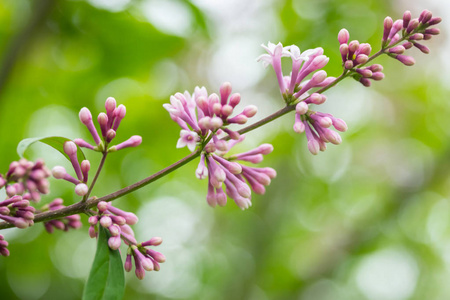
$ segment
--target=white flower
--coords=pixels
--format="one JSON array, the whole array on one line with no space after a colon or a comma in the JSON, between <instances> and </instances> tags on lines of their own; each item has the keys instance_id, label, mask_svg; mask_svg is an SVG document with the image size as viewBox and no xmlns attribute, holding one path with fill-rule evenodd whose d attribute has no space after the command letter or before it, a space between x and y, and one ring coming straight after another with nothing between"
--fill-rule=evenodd
<instances>
[{"instance_id":1,"label":"white flower","mask_svg":"<svg viewBox=\"0 0 450 300\"><path fill-rule=\"evenodd\" d=\"M185 130L181 130L180 133L180 137L178 140L176 148L181 148L187 146L192 153L195 149L198 141L199 141L199 137L197 133L192 131Z\"/></svg>"},{"instance_id":2,"label":"white flower","mask_svg":"<svg viewBox=\"0 0 450 300\"><path fill-rule=\"evenodd\" d=\"M267 46L266 47L263 43L261 46L270 54L266 54L260 55L257 59L257 61L261 61L263 62L263 66L266 67L271 64L272 64L274 56L275 58L276 56L279 60L281 57L288 57L290 56L289 47L285 47L280 43L276 44L276 45L270 42L269 41Z\"/></svg>"}]
</instances>

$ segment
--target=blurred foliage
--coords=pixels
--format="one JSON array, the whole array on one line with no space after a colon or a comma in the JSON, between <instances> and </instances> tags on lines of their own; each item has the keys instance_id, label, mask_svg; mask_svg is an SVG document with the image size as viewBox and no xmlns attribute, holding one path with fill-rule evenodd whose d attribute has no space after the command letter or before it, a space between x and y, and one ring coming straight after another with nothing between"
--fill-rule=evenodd
<instances>
[{"instance_id":1,"label":"blurred foliage","mask_svg":"<svg viewBox=\"0 0 450 300\"><path fill-rule=\"evenodd\" d=\"M444 299L449 296L450 261L448 251L450 244L450 181L449 106L447 102L448 55L444 54L444 36L439 36L430 42L431 54L426 56L413 49L417 64L411 69L385 57L379 60L385 67L386 79L369 89L349 80L328 92L329 101L319 109L347 120L350 130L343 135L343 144L313 158L307 151L305 136L292 132L293 116L289 115L249 134L242 150L262 142L274 143L275 151L261 164L276 168L279 174L263 196L254 195L252 208L242 213L232 202L224 208L211 209L205 202L206 183L194 178L196 163L192 163L157 182L114 202L123 209L135 211L141 220L135 228L139 241L161 235L165 242L158 248L168 257L160 272L152 272L141 282L128 273L125 299ZM331 60L325 71L334 76L340 74L340 59L336 38L339 28L346 27L353 39L371 43L378 50L384 16L400 17L405 9L411 9L416 16L425 8L444 14L449 4L426 1L291 0L265 1L90 0L86 1L38 0L5 0L0 2L0 134L2 138L0 172L5 173L11 161L17 159L16 146L23 138L50 135L89 139L88 132L79 123L77 115L81 107L88 106L94 115L103 110L104 100L111 95L128 108L115 141L122 141L134 134L142 135L144 143L139 148L121 151L110 156L94 192L101 196L144 178L188 154L187 149L175 149L179 129L162 107L171 94L203 85L217 93L219 80L228 80L240 88L246 102L262 106L258 119L282 106L274 74L255 63L253 58L263 52L257 45L268 41L298 44L302 50L322 46ZM79 299L94 256L95 241L88 238L87 226L77 231L46 233L41 223L28 230L7 230L3 232L10 243L11 257L0 259L1 299ZM71 185L51 180L52 196L44 197L42 205L62 196L67 204L77 201ZM35 145L28 154L33 158L44 157L50 167L64 163L61 155L44 145ZM94 167L100 160L94 153L86 153ZM236 62L249 53L253 59L237 66ZM255 41L254 49L238 43ZM249 78L253 68L258 71L253 79Z\"/></svg>"}]
</instances>

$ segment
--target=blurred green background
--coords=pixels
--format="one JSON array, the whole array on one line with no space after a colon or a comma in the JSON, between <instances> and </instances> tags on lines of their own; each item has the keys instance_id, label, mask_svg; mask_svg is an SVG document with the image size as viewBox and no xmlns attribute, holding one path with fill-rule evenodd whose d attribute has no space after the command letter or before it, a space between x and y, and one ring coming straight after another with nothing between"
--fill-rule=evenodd
<instances>
[{"instance_id":1,"label":"blurred green background","mask_svg":"<svg viewBox=\"0 0 450 300\"><path fill-rule=\"evenodd\" d=\"M314 157L307 151L305 135L294 134L292 114L250 133L240 150L247 150L262 143L274 143L275 151L260 165L273 167L279 172L264 196L253 195L253 208L243 212L230 200L225 208L210 208L206 203L206 182L197 180L194 174L197 163L193 162L161 180L114 202L119 208L136 212L141 221L134 227L139 241L162 235L164 242L158 249L168 257L160 272L148 273L143 281L136 280L134 273L127 274L126 299L320 299L368 299L372 300L448 299L450 294L450 130L448 87L450 76L447 31L450 5L442 0L389 1L385 0L315 0L191 0L99 0L77 1L38 0L1 0L0 5L0 157L0 172L5 173L10 162L17 159L16 146L22 138L51 135L90 139L77 117L80 108L87 105L96 116L102 110L106 98L111 95L128 108L115 141L124 140L135 133L143 136L143 144L138 148L121 151L109 157L94 194L102 196L143 178L187 155L188 149L175 149L180 130L162 107L172 94L204 85L210 92L217 92L222 81L231 81L235 91L242 93L244 104L256 104L260 109L255 119L259 119L282 107L275 75L254 60L265 51L259 45L268 41L296 44L303 50L320 46L331 59L326 69L329 75L339 76L341 65L336 35L343 26L350 31L351 38L371 43L376 51L381 40L383 19L388 15L398 19L407 8L416 16L426 8L445 19L440 27L443 34L430 41L431 54L424 55L413 48L416 65L408 68L396 61L383 58L377 61L385 65L386 79L368 89L349 79L327 93L329 101L319 108L347 121L350 130L342 135L344 143ZM10 243L11 257L0 257L1 299L79 299L94 256L95 241L88 237L87 226L77 231L46 233L41 223L27 230L10 229L2 232ZM67 204L77 201L71 184L51 180L51 195L43 198L42 205L62 196ZM67 165L61 155L44 145L36 145L27 153L30 158L45 158L48 166ZM100 161L95 153L86 153L94 167Z\"/></svg>"}]
</instances>

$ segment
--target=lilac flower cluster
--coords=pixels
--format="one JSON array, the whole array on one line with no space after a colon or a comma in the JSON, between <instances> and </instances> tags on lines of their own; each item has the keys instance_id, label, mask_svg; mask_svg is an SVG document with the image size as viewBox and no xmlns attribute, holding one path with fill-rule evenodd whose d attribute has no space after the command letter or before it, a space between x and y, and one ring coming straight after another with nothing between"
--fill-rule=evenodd
<instances>
[{"instance_id":1,"label":"lilac flower cluster","mask_svg":"<svg viewBox=\"0 0 450 300\"><path fill-rule=\"evenodd\" d=\"M347 130L347 126L343 120L334 117L330 114L320 113L309 109L309 104L314 104L319 105L325 102L327 98L322 94L314 92L310 95L311 89L316 88L323 88L329 86L337 79L333 77L327 77L326 71L318 70L322 68L328 63L329 58L323 55L323 48L318 48L311 50L307 50L301 53L299 48L294 45L283 47L280 42L276 45L269 42L268 46L261 45L267 50L268 54L264 54L258 57L258 61L262 61L265 66L272 65L275 71L278 81L281 93L285 101L288 105L297 103L296 106L295 121L293 127L295 132L300 133L305 132L308 142L308 148L311 153L315 154L326 149L326 143L340 144L342 140L339 134L328 128L334 126L336 130L341 131ZM281 65L281 59L283 56L292 58L292 70L290 76L283 76ZM304 79L311 74L309 81Z\"/></svg>"},{"instance_id":2,"label":"lilac flower cluster","mask_svg":"<svg viewBox=\"0 0 450 300\"><path fill-rule=\"evenodd\" d=\"M0 219L12 224L17 227L22 229L34 225L34 216L35 208L31 206L29 201L24 199L21 195L15 195L1 202L0 203Z\"/></svg>"},{"instance_id":3,"label":"lilac flower cluster","mask_svg":"<svg viewBox=\"0 0 450 300\"><path fill-rule=\"evenodd\" d=\"M49 194L49 184L47 179L51 174L49 170L47 169L43 160L38 160L34 163L25 159L20 159L19 161L15 161L10 164L9 169L4 178L0 173L0 188L6 187L6 194L10 197L17 195L22 195L24 199L36 202L40 200L42 194Z\"/></svg>"},{"instance_id":4,"label":"lilac flower cluster","mask_svg":"<svg viewBox=\"0 0 450 300\"><path fill-rule=\"evenodd\" d=\"M7 248L9 244L4 238L4 236L0 234L0 255L5 256L9 256L10 254L9 250Z\"/></svg>"},{"instance_id":5,"label":"lilac flower cluster","mask_svg":"<svg viewBox=\"0 0 450 300\"><path fill-rule=\"evenodd\" d=\"M74 141L78 146L101 152L104 152L109 144L115 137L119 126L126 114L126 108L123 104L117 106L115 98L109 97L105 102L106 113L103 112L99 114L97 120L101 130L103 141L101 139L96 128L95 127L92 118L92 114L88 108L84 107L80 110L79 117L80 121L87 127L92 136L96 146L94 146L82 139L75 139ZM134 135L127 140L117 145L108 148L107 152L113 152L129 147L135 147L141 145L142 139L140 136Z\"/></svg>"},{"instance_id":6,"label":"lilac flower cluster","mask_svg":"<svg viewBox=\"0 0 450 300\"><path fill-rule=\"evenodd\" d=\"M137 223L138 219L136 215L132 213L123 211L106 202L102 201L97 204L98 214L90 217L89 220L90 227L89 232L90 237L93 238L97 236L95 229L95 226L99 223L103 227L109 230L111 236L109 239L108 244L110 248L115 250L119 248L121 244L121 238L127 243L132 243L136 244L133 231L129 226Z\"/></svg>"},{"instance_id":7,"label":"lilac flower cluster","mask_svg":"<svg viewBox=\"0 0 450 300\"><path fill-rule=\"evenodd\" d=\"M83 196L87 194L89 189L87 185L88 177L88 173L90 169L90 163L88 160L84 160L80 163L78 159L77 152L77 145L71 141L65 142L63 147L64 151L69 157L71 162L77 178L75 178L66 172L65 168L61 166L55 166L52 170L53 176L57 179L63 179L74 184L75 184L75 193L80 196Z\"/></svg>"},{"instance_id":8,"label":"lilac flower cluster","mask_svg":"<svg viewBox=\"0 0 450 300\"><path fill-rule=\"evenodd\" d=\"M427 10L423 10L419 17L412 19L411 12L407 10L404 14L402 19L399 19L394 22L391 17L386 17L384 21L384 31L382 41L382 48L387 50L388 55L398 60L409 67L415 63L414 58L403 54L406 50L415 47L425 54L430 52L429 48L418 42L431 39L433 35L438 35L441 31L437 28L428 28L431 26L439 24L443 20L439 17L433 17L431 12Z\"/></svg>"},{"instance_id":9,"label":"lilac flower cluster","mask_svg":"<svg viewBox=\"0 0 450 300\"><path fill-rule=\"evenodd\" d=\"M49 221L44 223L45 228L48 233L53 233L55 228L60 230L67 231L71 228L73 229L77 229L82 227L82 223L81 223L79 215L70 215L61 219L57 219ZM57 198L50 203L44 206L40 209L42 212L47 211L52 211L60 209L65 207L63 204L63 199Z\"/></svg>"},{"instance_id":10,"label":"lilac flower cluster","mask_svg":"<svg viewBox=\"0 0 450 300\"><path fill-rule=\"evenodd\" d=\"M220 96L214 93L209 95L204 87L196 87L192 97L188 92L176 94L170 98L171 104L163 104L164 108L168 111L172 119L179 124L181 128L180 137L177 144L177 148L187 146L193 152L198 145L202 146L200 162L195 175L200 179L208 178L208 186L207 201L210 206L224 206L227 201L227 195L234 200L239 207L243 209L248 208L251 204L251 189L260 194L265 192L265 188L276 175L275 169L267 168L251 168L232 161L239 160L255 163L262 161L262 155L270 153L273 149L272 145L266 144L246 153L228 158L223 157L236 143L243 141L244 137L226 126L233 124L242 125L257 113L257 108L252 105L245 107L241 113L232 116L234 110L240 101L240 95L236 93L231 94L232 88L230 83L226 82L220 86ZM226 134L232 141L223 139ZM222 187L222 183L226 185L225 193Z\"/></svg>"},{"instance_id":11,"label":"lilac flower cluster","mask_svg":"<svg viewBox=\"0 0 450 300\"><path fill-rule=\"evenodd\" d=\"M226 127L231 124L243 125L258 112L255 105L250 105L244 108L242 112L232 117L235 108L240 102L241 98L239 93L231 94L232 88L230 83L224 82L220 88L220 96L214 93L208 95L206 88L202 88L196 87L192 96L186 91L184 94L178 93L170 97L170 104L164 104L163 106L169 113L171 117L182 129L180 132L180 137L177 144L177 148L187 146L192 153L194 151L198 143L202 143L211 138L215 147L222 151L226 151L226 142L218 138L217 133L219 129L223 132L227 133L232 139L238 139L240 134Z\"/></svg>"},{"instance_id":12,"label":"lilac flower cluster","mask_svg":"<svg viewBox=\"0 0 450 300\"><path fill-rule=\"evenodd\" d=\"M276 171L271 168L258 168L246 166L235 161L245 161L255 164L263 161L263 155L270 154L273 150L273 146L269 144L263 144L252 150L242 153L229 156L228 158L224 157L233 146L244 140L245 136L242 134L238 140L231 140L227 142L226 151L220 151L216 149L212 143L207 144L204 150L201 154L200 162L196 171L197 178L202 179L208 177L208 184L207 203L214 208L216 205L223 206L227 203L227 194L242 209L247 209L251 204L251 190L258 194L265 194L265 186L269 185L272 179L276 177ZM225 186L225 193L223 189L223 183Z\"/></svg>"},{"instance_id":13,"label":"lilac flower cluster","mask_svg":"<svg viewBox=\"0 0 450 300\"><path fill-rule=\"evenodd\" d=\"M26 228L34 224L34 218L35 208L30 205L30 201L37 202L41 200L41 194L45 194L49 193L49 184L47 179L51 173L45 166L43 161L39 160L35 163L22 159L11 163L8 171L4 177L0 173L0 188L5 187L7 198L0 202L0 219L12 224L19 228Z\"/></svg>"},{"instance_id":14,"label":"lilac flower cluster","mask_svg":"<svg viewBox=\"0 0 450 300\"><path fill-rule=\"evenodd\" d=\"M162 243L162 238L155 237L146 242L138 243L135 238L134 232L130 226L136 224L138 219L135 214L121 210L113 206L109 203L102 201L97 204L98 211L97 215L91 216L89 220L90 225L89 232L90 238L95 238L97 234L95 227L98 224L108 230L110 234L108 241L108 245L111 249L115 250L119 249L122 239L128 247L127 256L124 267L127 272L131 271L132 267L131 257L134 256L135 266L135 271L136 275L139 279L143 279L145 275L145 271L158 271L160 267L159 263L163 263L165 259L164 255L151 249L145 248L148 246L156 246Z\"/></svg>"},{"instance_id":15,"label":"lilac flower cluster","mask_svg":"<svg viewBox=\"0 0 450 300\"><path fill-rule=\"evenodd\" d=\"M160 271L160 263L165 263L165 256L161 253L146 247L151 246L157 246L162 243L162 239L159 237L154 237L149 240L138 244L131 244L128 249L127 256L125 261L124 266L125 271L130 272L132 269L132 258L134 259L135 265L135 273L138 279L143 279L145 275L145 271Z\"/></svg>"}]
</instances>

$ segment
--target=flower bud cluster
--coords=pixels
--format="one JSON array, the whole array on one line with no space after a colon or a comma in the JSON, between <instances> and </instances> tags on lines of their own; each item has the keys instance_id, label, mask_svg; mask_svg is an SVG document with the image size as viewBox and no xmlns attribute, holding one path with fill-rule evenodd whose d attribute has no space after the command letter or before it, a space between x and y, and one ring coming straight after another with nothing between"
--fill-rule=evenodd
<instances>
[{"instance_id":1,"label":"flower bud cluster","mask_svg":"<svg viewBox=\"0 0 450 300\"><path fill-rule=\"evenodd\" d=\"M410 56L404 55L404 52L414 46L423 53L427 54L430 52L429 48L417 41L423 41L431 39L433 35L438 35L441 31L437 28L428 28L431 26L439 24L443 20L439 17L433 17L431 12L425 9L418 18L412 19L411 12L407 11L404 13L403 18L393 21L391 17L386 17L384 21L384 32L382 40L382 48L385 49L388 55L398 60L407 66L412 66L415 62L414 58Z\"/></svg>"},{"instance_id":2,"label":"flower bud cluster","mask_svg":"<svg viewBox=\"0 0 450 300\"><path fill-rule=\"evenodd\" d=\"M34 225L34 216L35 208L31 206L29 201L25 199L20 195L15 195L5 200L0 202L0 219L1 219L17 227L22 229Z\"/></svg>"},{"instance_id":3,"label":"flower bud cluster","mask_svg":"<svg viewBox=\"0 0 450 300\"><path fill-rule=\"evenodd\" d=\"M97 233L95 227L98 224L108 230L110 236L108 240L108 245L111 249L116 250L120 247L122 240L128 247L127 256L124 267L127 272L131 271L132 267L132 257L134 258L135 264L135 271L136 275L139 279L143 279L145 275L145 271L159 271L160 267L159 263L163 263L165 259L164 255L152 249L147 249L148 246L156 246L162 244L162 239L158 237L154 237L148 241L140 243L136 241L134 232L130 226L136 224L138 219L135 214L121 210L113 206L109 203L102 201L97 204L98 214L90 217L89 220L90 225L89 234L91 238L97 237Z\"/></svg>"},{"instance_id":4,"label":"flower bud cluster","mask_svg":"<svg viewBox=\"0 0 450 300\"><path fill-rule=\"evenodd\" d=\"M110 248L115 250L120 248L122 238L126 244L135 244L137 243L134 237L134 232L129 225L133 225L137 223L138 219L136 215L130 212L126 212L117 208L106 202L102 201L97 204L98 214L90 217L89 220L90 225L89 232L90 237L93 238L97 236L95 228L97 224L107 229L111 235L108 241L108 244Z\"/></svg>"},{"instance_id":5,"label":"flower bud cluster","mask_svg":"<svg viewBox=\"0 0 450 300\"><path fill-rule=\"evenodd\" d=\"M10 164L9 169L5 176L0 175L0 188L5 187L6 193L9 197L16 195L22 195L24 199L36 202L40 200L42 194L49 194L49 183L47 179L50 175L50 171L46 168L43 160L38 160L34 163L25 159L20 159L19 161L15 161Z\"/></svg>"},{"instance_id":6,"label":"flower bud cluster","mask_svg":"<svg viewBox=\"0 0 450 300\"><path fill-rule=\"evenodd\" d=\"M308 149L312 154L317 155L319 151L325 151L327 147L325 143L331 143L337 145L342 142L340 135L336 132L330 129L331 125L337 130L343 132L347 130L347 125L342 119L336 118L330 114L309 110L308 104L320 104L326 101L326 96L316 93L314 93L305 100L300 102L296 105L295 122L293 128L298 133L306 133Z\"/></svg>"},{"instance_id":7,"label":"flower bud cluster","mask_svg":"<svg viewBox=\"0 0 450 300\"><path fill-rule=\"evenodd\" d=\"M79 117L80 121L87 127L91 134L96 145L95 147L82 139L75 139L74 141L78 146L101 152L105 152L105 147L114 139L119 126L126 114L126 108L123 104L117 106L115 98L109 97L105 103L106 112L99 113L97 120L101 130L103 141L101 139L92 119L92 114L88 108L84 107L80 110ZM108 152L113 152L129 147L135 147L141 144L142 138L136 135L123 142L108 149Z\"/></svg>"},{"instance_id":8,"label":"flower bud cluster","mask_svg":"<svg viewBox=\"0 0 450 300\"><path fill-rule=\"evenodd\" d=\"M256 106L250 105L244 108L242 112L234 116L235 107L240 103L241 98L239 93L231 94L232 88L230 83L224 82L220 88L220 96L214 93L208 95L206 88L202 88L196 87L192 96L186 91L184 94L178 93L170 97L170 104L164 104L163 106L169 113L171 117L182 129L180 132L180 137L177 143L177 149L186 146L192 153L199 142L203 142L208 139L212 138L213 143L216 148L222 151L226 151L226 143L218 138L216 133L220 130L226 133L233 139L238 139L240 134L226 127L231 124L236 124L243 125L258 112Z\"/></svg>"},{"instance_id":9,"label":"flower bud cluster","mask_svg":"<svg viewBox=\"0 0 450 300\"><path fill-rule=\"evenodd\" d=\"M135 273L138 279L142 280L145 276L145 271L160 271L160 263L164 263L166 259L163 254L147 247L150 246L157 246L162 243L162 239L159 237L154 237L149 240L138 244L131 244L128 249L127 256L125 261L124 266L125 271L130 272L132 269L132 258L134 259L135 267Z\"/></svg>"},{"instance_id":10,"label":"flower bud cluster","mask_svg":"<svg viewBox=\"0 0 450 300\"><path fill-rule=\"evenodd\" d=\"M299 98L308 96L308 91L313 88L322 87L326 86L332 83L335 79L334 77L327 77L327 73L321 69L328 63L329 58L325 56L322 48L311 49L303 52L295 45L283 47L282 43L274 44L269 41L268 46L260 45L269 53L258 56L257 60L262 61L264 66L272 65L277 77L280 91L284 99L287 104L292 104ZM281 57L291 57L292 61L292 70L290 76L283 76L281 65ZM311 80L303 80L312 73Z\"/></svg>"},{"instance_id":11,"label":"flower bud cluster","mask_svg":"<svg viewBox=\"0 0 450 300\"><path fill-rule=\"evenodd\" d=\"M74 184L75 184L75 193L80 196L83 196L87 194L89 189L87 185L88 177L88 173L90 169L90 163L88 160L84 160L80 163L78 159L77 150L78 150L77 146L74 142L70 141L66 141L63 148L64 152L68 155L77 178L75 178L66 172L65 168L61 166L55 166L52 170L52 175L57 179L63 179Z\"/></svg>"},{"instance_id":12,"label":"flower bud cluster","mask_svg":"<svg viewBox=\"0 0 450 300\"><path fill-rule=\"evenodd\" d=\"M0 234L0 255L5 256L9 256L10 254L9 250L7 248L9 244L4 238L4 236Z\"/></svg>"},{"instance_id":13,"label":"flower bud cluster","mask_svg":"<svg viewBox=\"0 0 450 300\"><path fill-rule=\"evenodd\" d=\"M79 215L70 215L59 219L55 219L44 223L45 228L48 233L53 233L55 228L60 230L67 231L71 228L76 229L83 227ZM56 198L50 203L42 207L41 210L42 212L47 211L52 211L64 208L63 201L64 200L60 198Z\"/></svg>"},{"instance_id":14,"label":"flower bud cluster","mask_svg":"<svg viewBox=\"0 0 450 300\"><path fill-rule=\"evenodd\" d=\"M208 184L207 203L214 208L216 205L223 206L227 203L227 194L241 209L245 209L251 206L251 190L258 194L265 194L265 186L269 185L271 181L276 175L276 171L271 168L261 168L249 167L235 161L245 161L255 164L263 161L263 155L270 154L273 150L273 146L269 144L264 144L250 151L234 155L228 157L224 157L231 148L238 143L243 141L245 137L243 134L238 140L223 141L227 144L225 151L219 151L212 142L206 146L204 151L201 155L200 162L196 171L197 178L202 179L208 177ZM225 193L222 187L225 186Z\"/></svg>"},{"instance_id":15,"label":"flower bud cluster","mask_svg":"<svg viewBox=\"0 0 450 300\"><path fill-rule=\"evenodd\" d=\"M349 42L350 35L346 29L341 29L338 35L338 40L340 44L339 49L343 63L343 68L346 70L350 70L354 71L353 78L361 83L368 88L371 84L370 80L374 80L378 81L384 79L384 75L382 72L383 68L380 64L376 64L366 67L357 67L365 64L369 61L369 57L371 50L371 45L367 43L360 43L356 40Z\"/></svg>"}]
</instances>

